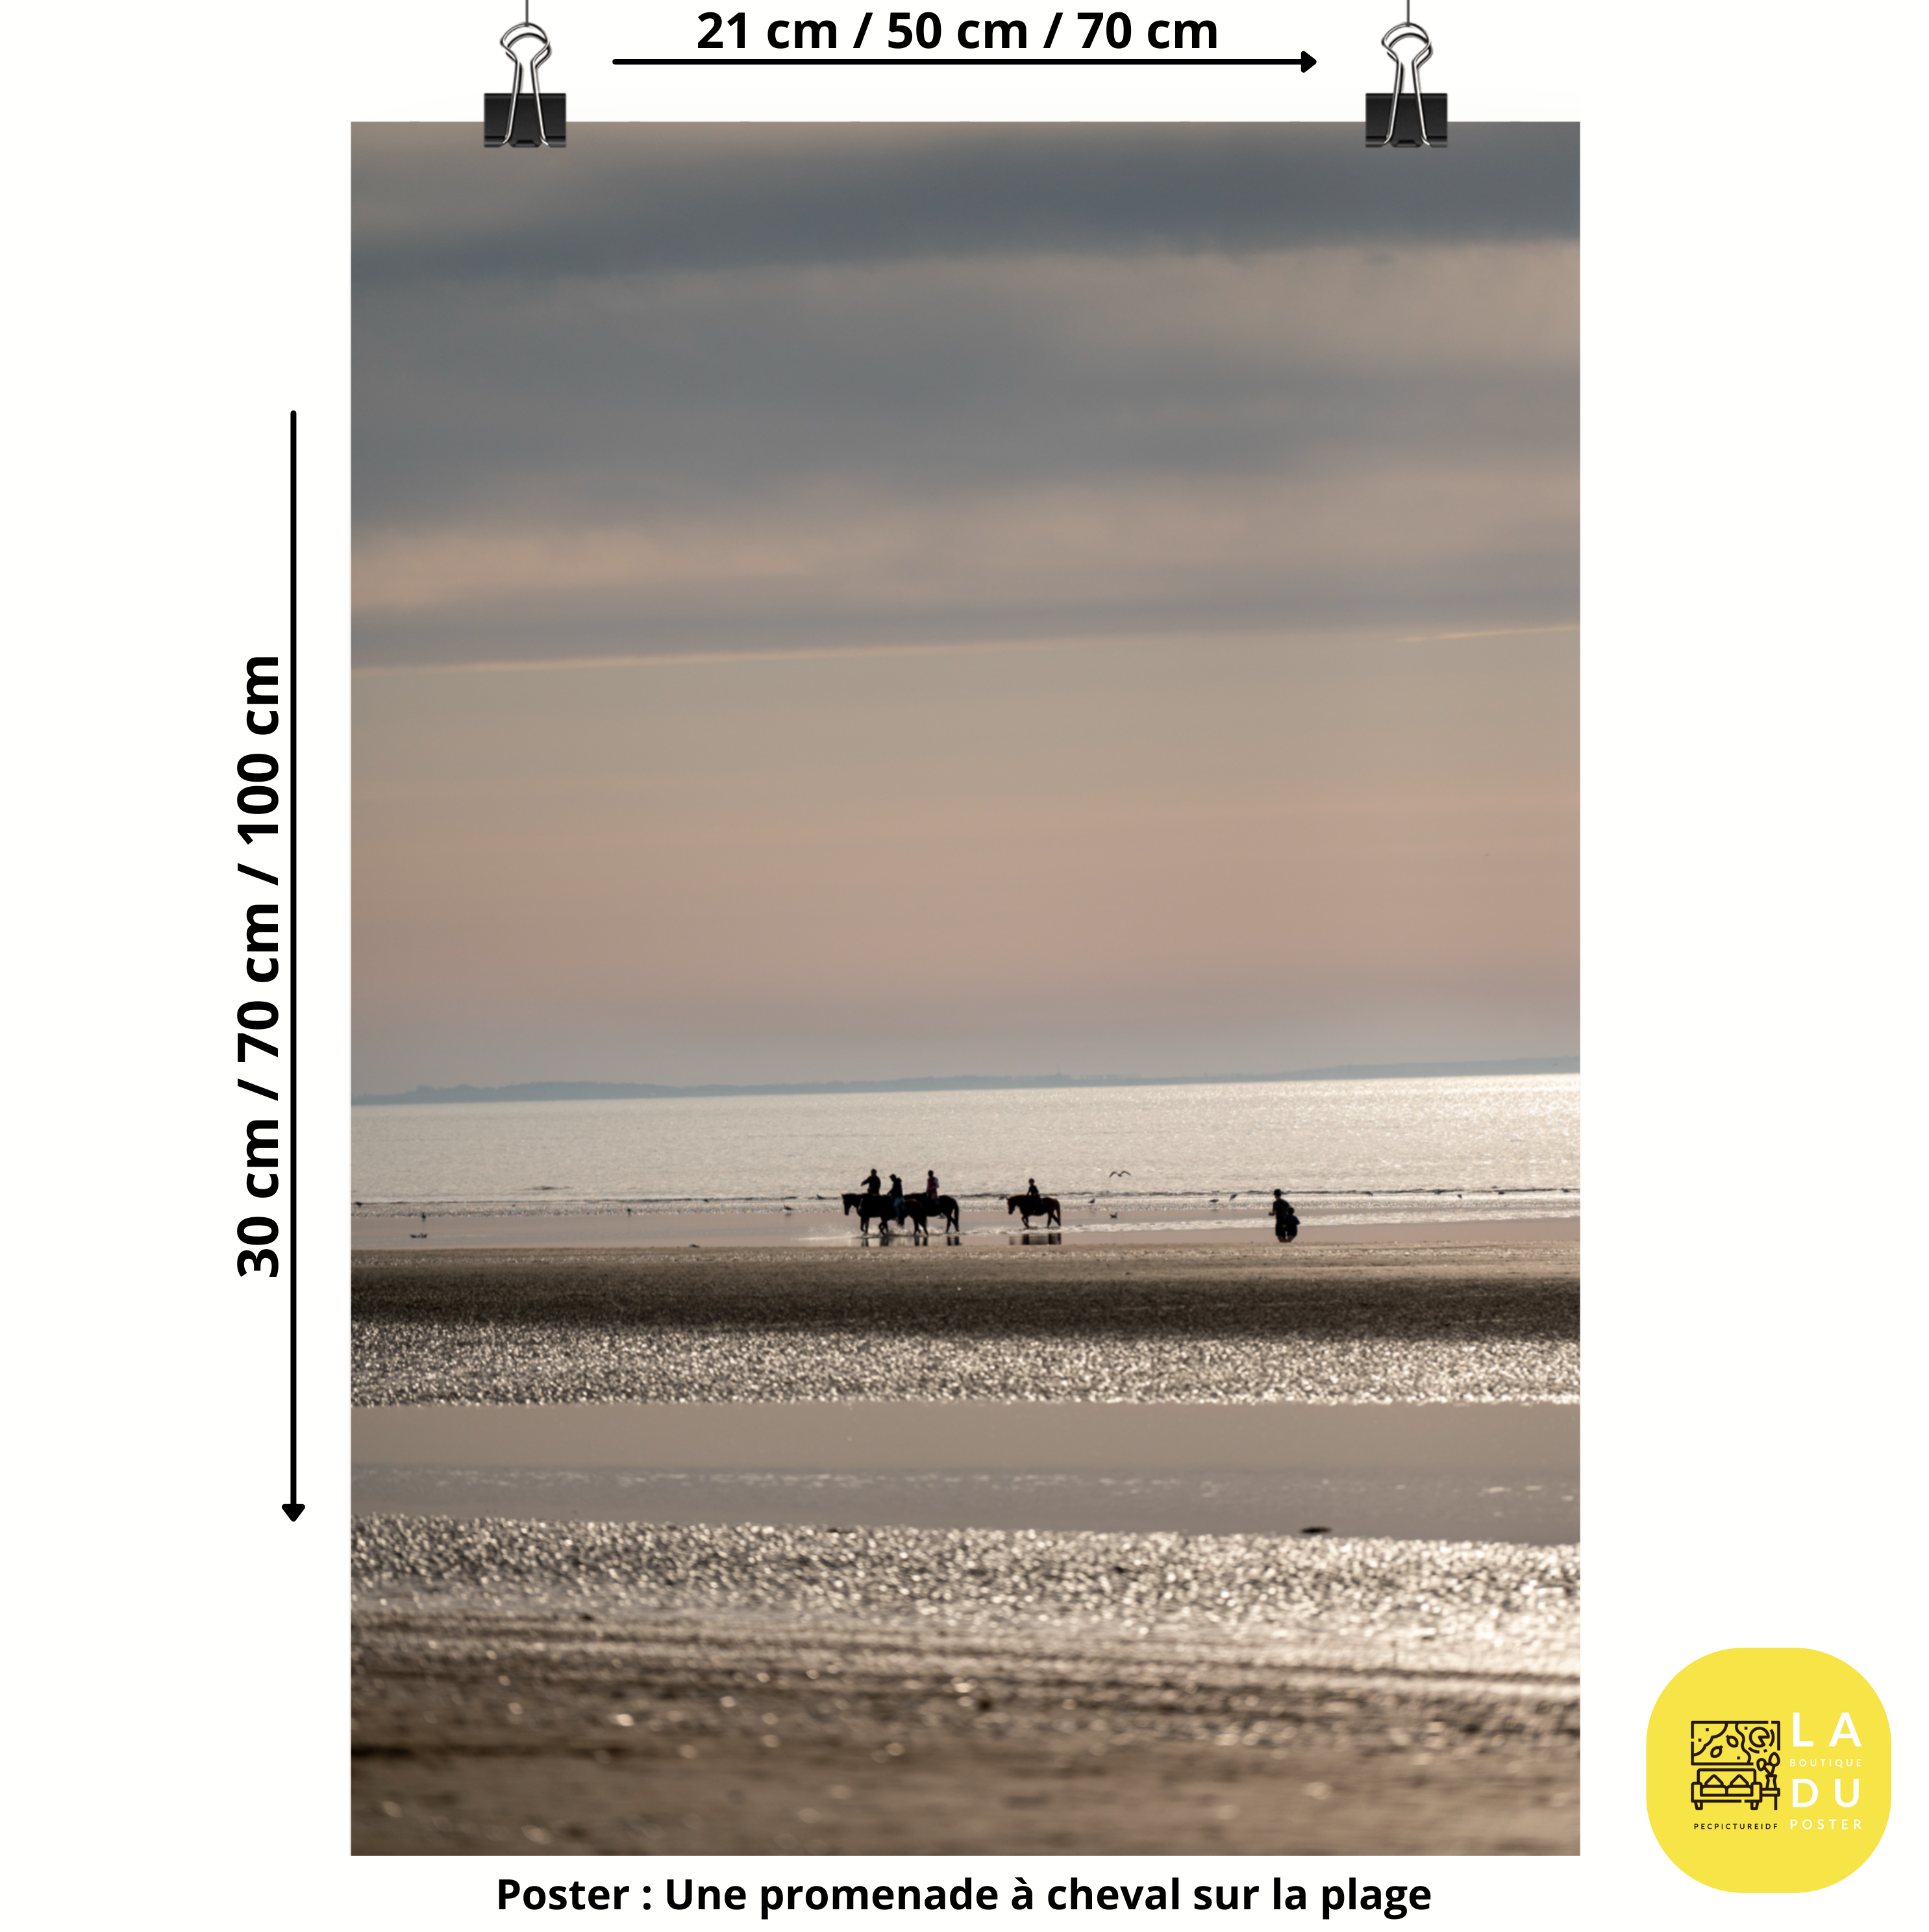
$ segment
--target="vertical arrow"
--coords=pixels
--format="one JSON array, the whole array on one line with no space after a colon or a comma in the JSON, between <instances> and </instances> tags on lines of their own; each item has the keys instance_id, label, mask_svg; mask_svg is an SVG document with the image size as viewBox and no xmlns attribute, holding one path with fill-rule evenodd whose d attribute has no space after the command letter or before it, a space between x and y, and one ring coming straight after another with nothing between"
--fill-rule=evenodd
<instances>
[{"instance_id":1,"label":"vertical arrow","mask_svg":"<svg viewBox=\"0 0 1929 1932\"><path fill-rule=\"evenodd\" d=\"M298 955L297 916L297 777L298 666L297 661L297 416L291 409L289 422L289 595L286 823L287 1011L286 1085L288 1099L287 1164L289 1187L286 1252L289 1270L289 1500L280 1506L290 1522L298 1520L306 1507L298 1498L297 1463L298 1390L297 1316L297 1204L298 1193L297 1077L299 1043L296 999Z\"/></svg>"}]
</instances>

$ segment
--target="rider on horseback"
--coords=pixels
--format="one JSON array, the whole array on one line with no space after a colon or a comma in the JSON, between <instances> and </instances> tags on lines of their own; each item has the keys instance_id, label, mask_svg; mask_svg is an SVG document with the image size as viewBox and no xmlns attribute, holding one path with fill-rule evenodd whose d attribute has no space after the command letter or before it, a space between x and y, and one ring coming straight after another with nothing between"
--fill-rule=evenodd
<instances>
[{"instance_id":1,"label":"rider on horseback","mask_svg":"<svg viewBox=\"0 0 1929 1932\"><path fill-rule=\"evenodd\" d=\"M866 1197L874 1198L880 1195L880 1184L877 1171L874 1166L867 1176L860 1191Z\"/></svg>"},{"instance_id":2,"label":"rider on horseback","mask_svg":"<svg viewBox=\"0 0 1929 1932\"><path fill-rule=\"evenodd\" d=\"M1299 1220L1292 1204L1284 1196L1282 1190L1275 1188L1272 1204L1277 1239L1283 1244L1294 1239L1299 1229Z\"/></svg>"}]
</instances>

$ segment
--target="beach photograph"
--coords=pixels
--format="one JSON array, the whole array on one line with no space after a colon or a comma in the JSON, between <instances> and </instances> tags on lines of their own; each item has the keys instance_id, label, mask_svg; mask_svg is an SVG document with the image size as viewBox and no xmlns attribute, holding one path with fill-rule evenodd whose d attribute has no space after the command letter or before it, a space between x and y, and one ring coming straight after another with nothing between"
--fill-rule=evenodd
<instances>
[{"instance_id":1,"label":"beach photograph","mask_svg":"<svg viewBox=\"0 0 1929 1932\"><path fill-rule=\"evenodd\" d=\"M362 122L355 130L351 1845L369 1856L1574 1854L1580 1846L1579 138L1573 124L1465 123L1418 172L1338 124L581 124L562 155L490 154L467 126Z\"/></svg>"}]
</instances>

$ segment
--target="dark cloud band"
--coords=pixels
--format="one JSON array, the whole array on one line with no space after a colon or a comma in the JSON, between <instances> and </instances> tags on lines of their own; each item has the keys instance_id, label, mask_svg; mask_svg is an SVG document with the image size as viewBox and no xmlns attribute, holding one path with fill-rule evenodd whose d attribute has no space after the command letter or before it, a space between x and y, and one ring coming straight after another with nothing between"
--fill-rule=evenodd
<instances>
[{"instance_id":1,"label":"dark cloud band","mask_svg":"<svg viewBox=\"0 0 1929 1932\"><path fill-rule=\"evenodd\" d=\"M1018 252L1248 251L1317 245L1571 239L1577 230L1579 131L1575 124L1456 124L1451 148L1425 158L1368 151L1352 124L580 125L542 184L522 180L506 194L502 156L484 152L469 126L362 126L355 142L356 276L360 290L437 280L494 281L809 262L851 262Z\"/></svg>"},{"instance_id":2,"label":"dark cloud band","mask_svg":"<svg viewBox=\"0 0 1929 1932\"><path fill-rule=\"evenodd\" d=\"M365 665L571 659L674 652L1388 626L1402 632L1561 622L1574 616L1576 399L1574 130L1492 127L1418 168L1327 127L676 127L610 128L526 170L442 128L362 130L358 158L356 476L357 659Z\"/></svg>"}]
</instances>

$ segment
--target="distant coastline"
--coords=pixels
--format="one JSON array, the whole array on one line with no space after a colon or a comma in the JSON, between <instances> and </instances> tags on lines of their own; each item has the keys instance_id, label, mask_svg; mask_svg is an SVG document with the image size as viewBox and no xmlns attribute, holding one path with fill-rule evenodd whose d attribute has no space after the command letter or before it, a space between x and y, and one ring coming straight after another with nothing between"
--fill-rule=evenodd
<instances>
[{"instance_id":1,"label":"distant coastline","mask_svg":"<svg viewBox=\"0 0 1929 1932\"><path fill-rule=\"evenodd\" d=\"M1282 1082L1578 1073L1580 1058L1577 1054L1524 1059L1342 1066L1283 1072L1175 1076L1040 1075L926 1076L896 1080L681 1086L586 1081L529 1082L502 1087L418 1088L410 1093L355 1096L351 1104L359 1106L590 1100L680 1098L1258 1084Z\"/></svg>"}]
</instances>

